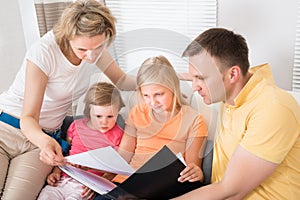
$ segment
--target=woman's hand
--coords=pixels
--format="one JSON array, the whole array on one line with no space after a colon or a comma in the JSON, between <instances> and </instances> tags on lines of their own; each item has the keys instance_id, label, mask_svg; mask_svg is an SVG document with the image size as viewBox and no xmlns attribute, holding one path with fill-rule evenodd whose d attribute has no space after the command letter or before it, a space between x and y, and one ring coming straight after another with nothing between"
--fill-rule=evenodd
<instances>
[{"instance_id":1,"label":"woman's hand","mask_svg":"<svg viewBox=\"0 0 300 200\"><path fill-rule=\"evenodd\" d=\"M49 165L56 166L61 166L66 164L66 160L63 155L62 152L62 150L59 144L52 138L45 134L44 138L43 136L43 141L41 141L42 145L40 145L41 152L40 153L40 160Z\"/></svg>"},{"instance_id":2,"label":"woman's hand","mask_svg":"<svg viewBox=\"0 0 300 200\"><path fill-rule=\"evenodd\" d=\"M178 179L179 182L183 182L187 181L192 182L199 181L203 181L204 178L202 170L201 171L200 167L193 163L189 163L184 170L180 173L180 177Z\"/></svg>"},{"instance_id":3,"label":"woman's hand","mask_svg":"<svg viewBox=\"0 0 300 200\"><path fill-rule=\"evenodd\" d=\"M85 186L83 186L83 190L81 194L82 198L87 198L85 199L90 200L94 199L95 195L96 197L96 193L91 189Z\"/></svg>"},{"instance_id":4,"label":"woman's hand","mask_svg":"<svg viewBox=\"0 0 300 200\"><path fill-rule=\"evenodd\" d=\"M92 169L86 166L81 165L69 162L66 163L74 167L79 168L86 171Z\"/></svg>"}]
</instances>

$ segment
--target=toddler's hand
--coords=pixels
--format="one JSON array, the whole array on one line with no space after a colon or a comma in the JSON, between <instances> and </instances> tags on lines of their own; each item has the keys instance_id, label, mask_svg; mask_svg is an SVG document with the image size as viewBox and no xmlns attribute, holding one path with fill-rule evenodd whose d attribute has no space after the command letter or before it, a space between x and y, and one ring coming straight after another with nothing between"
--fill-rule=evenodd
<instances>
[{"instance_id":1,"label":"toddler's hand","mask_svg":"<svg viewBox=\"0 0 300 200\"><path fill-rule=\"evenodd\" d=\"M83 190L81 195L82 197L83 198L87 198L85 199L90 200L94 199L94 198L96 194L93 190L85 186L83 186Z\"/></svg>"},{"instance_id":2,"label":"toddler's hand","mask_svg":"<svg viewBox=\"0 0 300 200\"><path fill-rule=\"evenodd\" d=\"M54 173L49 174L47 178L47 183L52 186L55 186L55 183L60 180L61 174L59 173L52 172Z\"/></svg>"}]
</instances>

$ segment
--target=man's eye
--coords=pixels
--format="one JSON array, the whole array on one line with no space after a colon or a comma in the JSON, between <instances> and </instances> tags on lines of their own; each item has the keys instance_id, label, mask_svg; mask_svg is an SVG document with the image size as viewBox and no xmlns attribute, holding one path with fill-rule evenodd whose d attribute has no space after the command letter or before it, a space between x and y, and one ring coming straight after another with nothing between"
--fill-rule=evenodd
<instances>
[{"instance_id":1,"label":"man's eye","mask_svg":"<svg viewBox=\"0 0 300 200\"><path fill-rule=\"evenodd\" d=\"M199 76L194 77L199 80L204 80L204 78Z\"/></svg>"}]
</instances>

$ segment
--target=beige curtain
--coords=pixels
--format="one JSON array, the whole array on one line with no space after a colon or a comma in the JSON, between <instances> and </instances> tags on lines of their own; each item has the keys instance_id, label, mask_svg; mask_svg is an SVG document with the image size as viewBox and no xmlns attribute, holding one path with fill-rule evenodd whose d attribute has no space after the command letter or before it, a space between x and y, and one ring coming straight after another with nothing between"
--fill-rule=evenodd
<instances>
[{"instance_id":1,"label":"beige curtain","mask_svg":"<svg viewBox=\"0 0 300 200\"><path fill-rule=\"evenodd\" d=\"M47 32L52 29L55 23L56 23L62 12L69 4L73 2L73 0L36 0L34 1L37 18L40 35L41 36L42 36ZM105 0L99 0L104 4L105 4Z\"/></svg>"}]
</instances>

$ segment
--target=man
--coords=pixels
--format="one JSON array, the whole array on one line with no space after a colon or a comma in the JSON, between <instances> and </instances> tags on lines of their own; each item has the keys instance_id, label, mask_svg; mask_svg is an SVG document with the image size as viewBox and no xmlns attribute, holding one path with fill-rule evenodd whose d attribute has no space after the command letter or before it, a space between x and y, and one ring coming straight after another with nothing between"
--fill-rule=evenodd
<instances>
[{"instance_id":1,"label":"man","mask_svg":"<svg viewBox=\"0 0 300 200\"><path fill-rule=\"evenodd\" d=\"M192 191L177 198L181 199L249 199L253 200L268 199L300 199L300 193L300 107L291 95L275 85L269 64L265 64L249 69L248 52L247 43L242 36L222 28L212 28L202 33L188 46L182 55L189 57L189 72L193 78L193 89L199 93L206 104L210 104L223 101L218 129L215 138L213 164L211 184ZM178 181L182 181L189 174L183 174Z\"/></svg>"}]
</instances>

